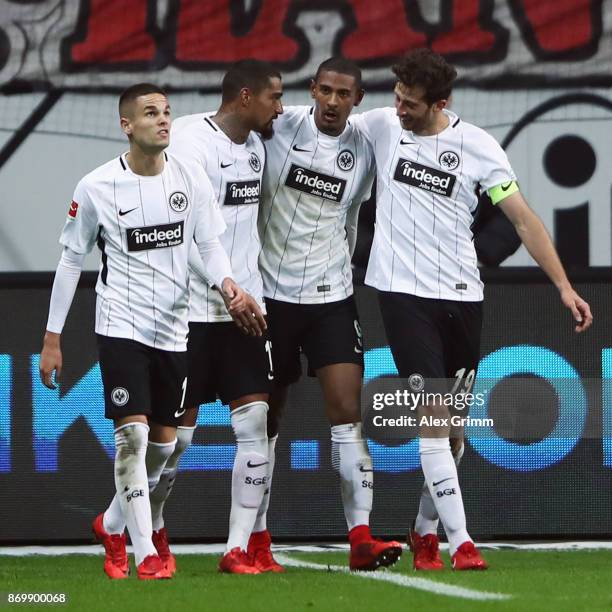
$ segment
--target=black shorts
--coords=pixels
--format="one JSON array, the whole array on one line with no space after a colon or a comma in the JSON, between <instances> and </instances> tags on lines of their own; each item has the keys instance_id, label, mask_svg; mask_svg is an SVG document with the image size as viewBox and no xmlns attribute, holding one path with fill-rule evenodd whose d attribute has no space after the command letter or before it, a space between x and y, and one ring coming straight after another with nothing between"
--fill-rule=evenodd
<instances>
[{"instance_id":1,"label":"black shorts","mask_svg":"<svg viewBox=\"0 0 612 612\"><path fill-rule=\"evenodd\" d=\"M272 369L271 346L266 335L259 337L248 336L241 331L234 322L218 322L210 323L190 322L188 344L188 381L185 406L192 408L204 403L214 402L218 396L225 405L248 394L269 394L274 376Z\"/></svg>"},{"instance_id":2,"label":"black shorts","mask_svg":"<svg viewBox=\"0 0 612 612\"><path fill-rule=\"evenodd\" d=\"M355 363L363 367L363 346L361 328L354 298L351 296L344 300L322 304L300 304L284 302L266 298L266 304L269 336L272 343L275 382L281 385L287 385L299 380L301 373L300 351L304 353L308 360L308 374L314 376L318 368L338 363Z\"/></svg>"},{"instance_id":3,"label":"black shorts","mask_svg":"<svg viewBox=\"0 0 612 612\"><path fill-rule=\"evenodd\" d=\"M480 342L482 322L482 302L464 302L424 298L408 294L378 291L379 302L386 333L400 378L408 378L413 374L419 374L426 379L453 379L466 377L472 372L470 379L474 379L480 358Z\"/></svg>"},{"instance_id":4,"label":"black shorts","mask_svg":"<svg viewBox=\"0 0 612 612\"><path fill-rule=\"evenodd\" d=\"M181 421L184 410L183 403L187 379L187 353L161 350L127 339L104 336L97 334L99 359L104 391L106 418L115 420L131 415L146 415L154 422L164 425L176 427Z\"/></svg>"}]
</instances>

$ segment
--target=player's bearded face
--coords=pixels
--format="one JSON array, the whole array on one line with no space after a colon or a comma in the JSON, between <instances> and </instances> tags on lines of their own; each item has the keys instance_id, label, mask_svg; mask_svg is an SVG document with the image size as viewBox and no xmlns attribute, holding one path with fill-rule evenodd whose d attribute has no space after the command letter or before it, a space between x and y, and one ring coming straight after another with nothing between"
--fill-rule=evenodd
<instances>
[{"instance_id":1,"label":"player's bearded face","mask_svg":"<svg viewBox=\"0 0 612 612\"><path fill-rule=\"evenodd\" d=\"M282 84L280 79L275 77L270 80L270 86L262 90L260 93L253 97L252 108L254 123L253 130L259 132L264 139L268 139L272 137L273 133L273 122L278 116L283 113L282 100Z\"/></svg>"},{"instance_id":2,"label":"player's bearded face","mask_svg":"<svg viewBox=\"0 0 612 612\"><path fill-rule=\"evenodd\" d=\"M133 104L128 117L122 119L122 127L131 140L146 152L154 153L168 147L171 122L170 108L167 98L161 94L148 94L137 98Z\"/></svg>"},{"instance_id":3,"label":"player's bearded face","mask_svg":"<svg viewBox=\"0 0 612 612\"><path fill-rule=\"evenodd\" d=\"M363 97L364 91L358 88L353 76L330 71L322 71L311 84L311 95L315 102L315 122L317 126L323 133L333 136L339 136L345 128L347 120L354 106L358 105Z\"/></svg>"},{"instance_id":4,"label":"player's bearded face","mask_svg":"<svg viewBox=\"0 0 612 612\"><path fill-rule=\"evenodd\" d=\"M396 112L403 129L411 131L417 134L425 132L430 128L434 121L434 114L433 105L428 105L424 98L424 93L421 87L411 87L407 86L402 83L397 83L395 87L395 102Z\"/></svg>"}]
</instances>

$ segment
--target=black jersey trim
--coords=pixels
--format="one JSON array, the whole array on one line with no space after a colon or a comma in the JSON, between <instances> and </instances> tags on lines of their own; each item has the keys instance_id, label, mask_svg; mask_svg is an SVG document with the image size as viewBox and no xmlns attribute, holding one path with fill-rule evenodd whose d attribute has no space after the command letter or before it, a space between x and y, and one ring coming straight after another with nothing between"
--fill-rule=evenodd
<instances>
[{"instance_id":1,"label":"black jersey trim","mask_svg":"<svg viewBox=\"0 0 612 612\"><path fill-rule=\"evenodd\" d=\"M165 161L169 161L169 159L167 154L164 150L164 155Z\"/></svg>"},{"instance_id":2,"label":"black jersey trim","mask_svg":"<svg viewBox=\"0 0 612 612\"><path fill-rule=\"evenodd\" d=\"M101 253L102 271L101 269L100 276L101 280L104 285L108 285L107 281L108 271L108 262L107 264L108 257L105 251L105 241L102 235L102 226L100 226L96 240L97 245Z\"/></svg>"},{"instance_id":3,"label":"black jersey trim","mask_svg":"<svg viewBox=\"0 0 612 612\"><path fill-rule=\"evenodd\" d=\"M120 156L119 159L121 165L124 171L128 169L127 168L123 160L122 156Z\"/></svg>"},{"instance_id":4,"label":"black jersey trim","mask_svg":"<svg viewBox=\"0 0 612 612\"><path fill-rule=\"evenodd\" d=\"M212 129L216 132L218 132L219 131L208 117L206 117L205 116L204 121L209 124Z\"/></svg>"},{"instance_id":5,"label":"black jersey trim","mask_svg":"<svg viewBox=\"0 0 612 612\"><path fill-rule=\"evenodd\" d=\"M459 124L460 120L460 118L456 118L458 119L453 123L451 127L454 128Z\"/></svg>"}]
</instances>

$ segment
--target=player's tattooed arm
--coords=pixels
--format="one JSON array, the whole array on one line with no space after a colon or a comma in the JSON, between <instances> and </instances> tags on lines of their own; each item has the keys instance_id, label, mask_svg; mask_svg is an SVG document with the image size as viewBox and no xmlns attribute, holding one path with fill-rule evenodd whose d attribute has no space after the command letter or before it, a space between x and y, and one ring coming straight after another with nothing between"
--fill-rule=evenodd
<instances>
[{"instance_id":1,"label":"player's tattooed arm","mask_svg":"<svg viewBox=\"0 0 612 612\"><path fill-rule=\"evenodd\" d=\"M578 295L571 285L551 239L542 221L531 209L518 190L511 195L500 201L498 205L513 224L520 238L530 254L559 290L562 304L570 310L576 323L575 331L579 333L584 331L591 326L593 319L589 304Z\"/></svg>"}]
</instances>

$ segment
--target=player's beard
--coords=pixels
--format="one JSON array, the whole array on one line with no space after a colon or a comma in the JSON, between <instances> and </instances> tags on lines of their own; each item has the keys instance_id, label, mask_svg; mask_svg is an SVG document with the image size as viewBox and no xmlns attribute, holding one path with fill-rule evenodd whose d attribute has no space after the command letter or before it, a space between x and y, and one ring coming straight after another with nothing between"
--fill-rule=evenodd
<instances>
[{"instance_id":1,"label":"player's beard","mask_svg":"<svg viewBox=\"0 0 612 612\"><path fill-rule=\"evenodd\" d=\"M272 138L274 134L274 129L273 124L271 121L270 123L263 127L259 132L263 140L268 140Z\"/></svg>"}]
</instances>

